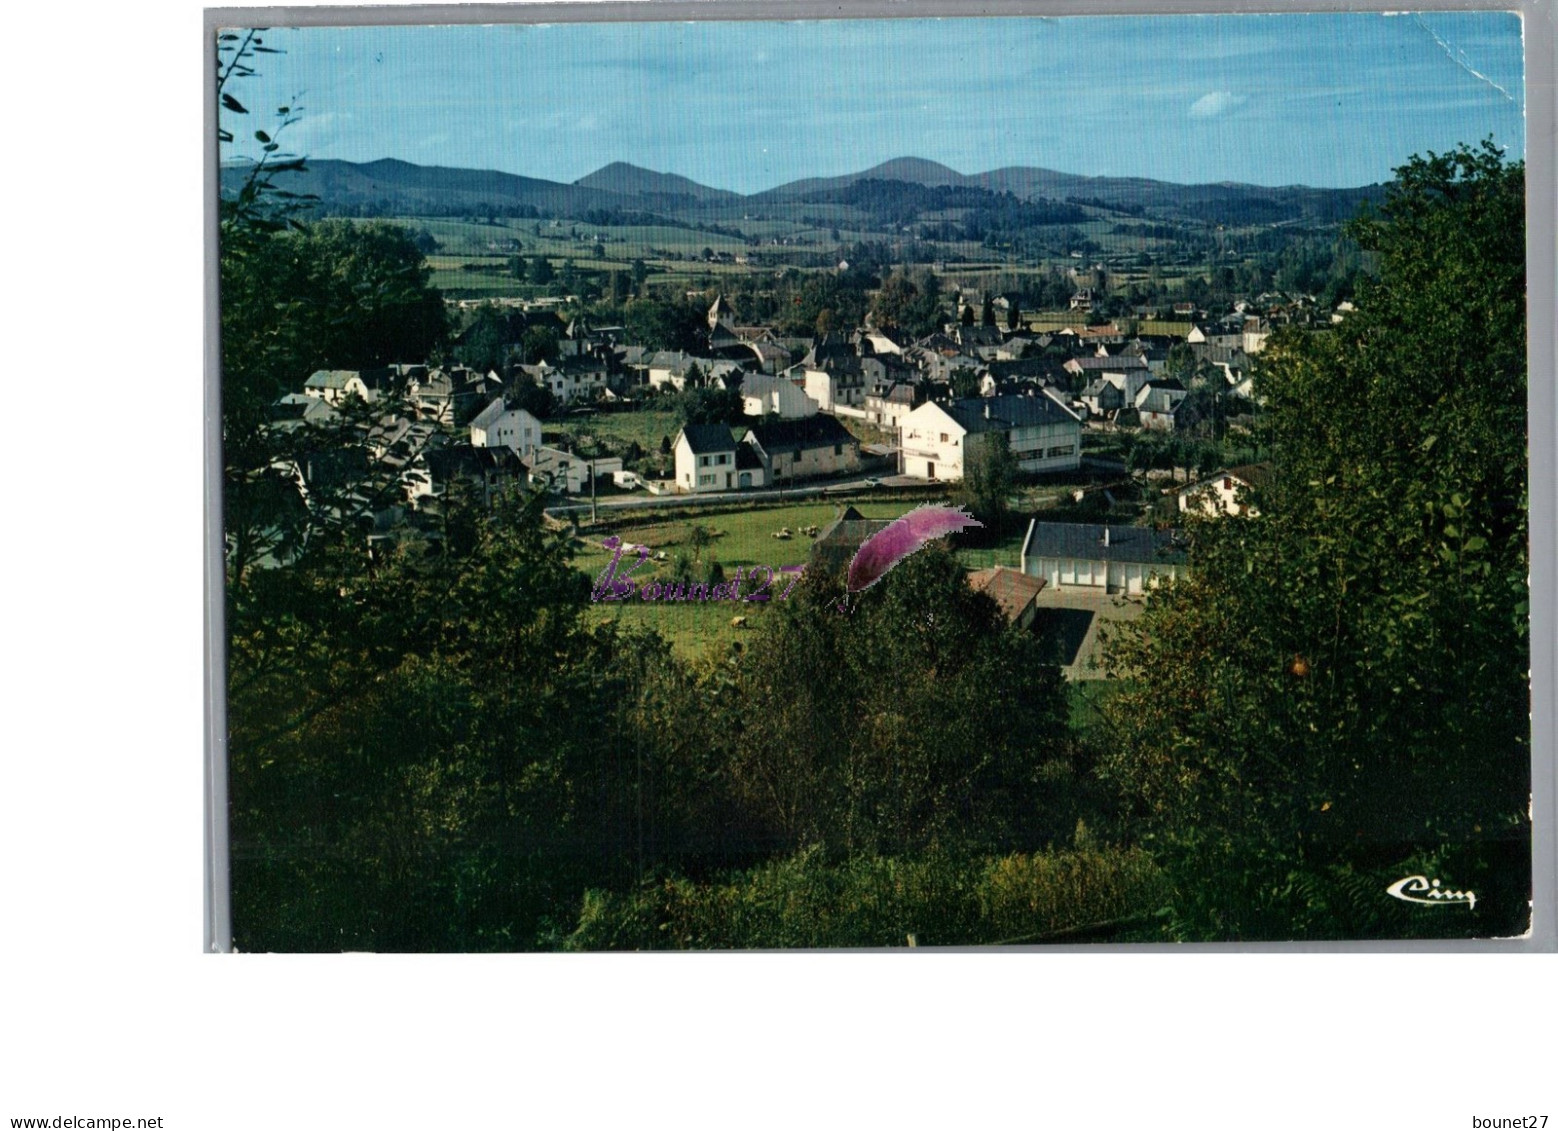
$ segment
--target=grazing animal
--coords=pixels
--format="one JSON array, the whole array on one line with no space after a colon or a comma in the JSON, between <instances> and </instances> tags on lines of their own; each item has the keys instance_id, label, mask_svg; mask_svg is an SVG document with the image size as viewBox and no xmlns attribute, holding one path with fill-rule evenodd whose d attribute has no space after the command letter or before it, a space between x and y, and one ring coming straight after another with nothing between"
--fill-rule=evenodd
<instances>
[{"instance_id":1,"label":"grazing animal","mask_svg":"<svg viewBox=\"0 0 1558 1131\"><path fill-rule=\"evenodd\" d=\"M740 628L745 627L748 618L743 615L732 617L731 623L732 627Z\"/></svg>"}]
</instances>

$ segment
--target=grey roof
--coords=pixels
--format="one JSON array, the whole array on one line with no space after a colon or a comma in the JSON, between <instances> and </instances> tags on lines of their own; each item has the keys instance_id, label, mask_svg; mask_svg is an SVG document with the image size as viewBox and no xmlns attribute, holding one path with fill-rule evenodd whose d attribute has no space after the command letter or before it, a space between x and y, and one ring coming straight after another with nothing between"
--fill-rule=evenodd
<instances>
[{"instance_id":1,"label":"grey roof","mask_svg":"<svg viewBox=\"0 0 1558 1131\"><path fill-rule=\"evenodd\" d=\"M744 374L740 387L740 393L744 396L766 396L775 390L782 381L794 387L794 383L785 379L765 374L748 372Z\"/></svg>"},{"instance_id":2,"label":"grey roof","mask_svg":"<svg viewBox=\"0 0 1558 1131\"><path fill-rule=\"evenodd\" d=\"M1176 412L1178 408L1183 402L1183 398L1174 398L1169 390L1156 387L1149 386L1149 390L1137 405L1139 411L1163 414L1171 414Z\"/></svg>"},{"instance_id":3,"label":"grey roof","mask_svg":"<svg viewBox=\"0 0 1558 1131\"><path fill-rule=\"evenodd\" d=\"M470 427L482 429L486 428L503 415L506 410L503 399L500 397L495 399L468 422Z\"/></svg>"},{"instance_id":4,"label":"grey roof","mask_svg":"<svg viewBox=\"0 0 1558 1131\"><path fill-rule=\"evenodd\" d=\"M840 335L826 333L813 340L811 348L801 363L817 368L828 369L835 365L847 368L858 365L859 358L849 342Z\"/></svg>"},{"instance_id":5,"label":"grey roof","mask_svg":"<svg viewBox=\"0 0 1558 1131\"><path fill-rule=\"evenodd\" d=\"M682 433L694 454L703 454L734 451L737 447L737 442L733 439L729 426L721 424L691 424L683 426Z\"/></svg>"},{"instance_id":6,"label":"grey roof","mask_svg":"<svg viewBox=\"0 0 1558 1131\"><path fill-rule=\"evenodd\" d=\"M1050 557L1100 561L1152 563L1184 563L1188 558L1169 533L1161 533L1148 527L1044 522L1033 519L1030 524L1022 552L1023 559ZM1104 544L1106 530L1108 534L1108 545Z\"/></svg>"},{"instance_id":7,"label":"grey roof","mask_svg":"<svg viewBox=\"0 0 1558 1131\"><path fill-rule=\"evenodd\" d=\"M1077 422L1077 416L1053 398L1041 392L1034 395L1012 395L984 398L967 398L951 402L945 409L967 432L973 433L1060 422Z\"/></svg>"},{"instance_id":8,"label":"grey roof","mask_svg":"<svg viewBox=\"0 0 1558 1131\"><path fill-rule=\"evenodd\" d=\"M335 389L344 389L348 381L359 376L358 370L327 370L321 369L312 373L305 383L305 387Z\"/></svg>"}]
</instances>

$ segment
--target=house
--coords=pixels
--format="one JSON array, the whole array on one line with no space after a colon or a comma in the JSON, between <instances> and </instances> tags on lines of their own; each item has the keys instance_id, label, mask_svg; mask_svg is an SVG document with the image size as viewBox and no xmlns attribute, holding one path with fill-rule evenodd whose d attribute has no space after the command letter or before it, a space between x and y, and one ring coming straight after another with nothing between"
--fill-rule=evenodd
<instances>
[{"instance_id":1,"label":"house","mask_svg":"<svg viewBox=\"0 0 1558 1131\"><path fill-rule=\"evenodd\" d=\"M1188 557L1172 536L1147 527L1043 522L1032 519L1021 548L1021 572L1043 580L1052 589L1081 589L1103 594L1140 594L1166 580L1186 576Z\"/></svg>"},{"instance_id":2,"label":"house","mask_svg":"<svg viewBox=\"0 0 1558 1131\"><path fill-rule=\"evenodd\" d=\"M450 393L449 401L452 421L457 427L462 427L502 391L502 381L493 373L484 374L468 368L456 366L447 371Z\"/></svg>"},{"instance_id":3,"label":"house","mask_svg":"<svg viewBox=\"0 0 1558 1131\"><path fill-rule=\"evenodd\" d=\"M979 324L971 325L958 324L953 326L948 336L957 343L961 351L977 357L982 361L994 359L1000 352L1003 345L1003 337L998 327Z\"/></svg>"},{"instance_id":4,"label":"house","mask_svg":"<svg viewBox=\"0 0 1558 1131\"><path fill-rule=\"evenodd\" d=\"M523 458L528 458L542 442L542 428L540 420L524 409L508 409L501 397L495 399L469 422L470 440L473 447L509 446Z\"/></svg>"},{"instance_id":5,"label":"house","mask_svg":"<svg viewBox=\"0 0 1558 1131\"><path fill-rule=\"evenodd\" d=\"M807 395L825 412L832 412L838 406L857 407L862 405L867 388L867 378L859 356L849 342L839 335L825 334L813 340L810 349L798 364L786 371L784 375L803 386Z\"/></svg>"},{"instance_id":6,"label":"house","mask_svg":"<svg viewBox=\"0 0 1558 1131\"><path fill-rule=\"evenodd\" d=\"M971 572L967 578L972 591L985 593L997 604L1009 623L1020 629L1031 629L1037 614L1037 597L1046 584L1043 578L1026 574L1019 570L1003 565Z\"/></svg>"},{"instance_id":7,"label":"house","mask_svg":"<svg viewBox=\"0 0 1558 1131\"><path fill-rule=\"evenodd\" d=\"M744 342L745 349L756 359L759 371L769 375L779 374L791 364L792 356L789 350L774 341L757 340Z\"/></svg>"},{"instance_id":8,"label":"house","mask_svg":"<svg viewBox=\"0 0 1558 1131\"><path fill-rule=\"evenodd\" d=\"M1179 411L1188 394L1180 382L1172 379L1150 381L1141 387L1134 404L1139 414L1141 427L1148 430L1173 431L1180 423Z\"/></svg>"},{"instance_id":9,"label":"house","mask_svg":"<svg viewBox=\"0 0 1558 1131\"><path fill-rule=\"evenodd\" d=\"M741 489L763 487L769 483L768 474L758 450L750 443L743 443L738 446L736 453L737 487Z\"/></svg>"},{"instance_id":10,"label":"house","mask_svg":"<svg viewBox=\"0 0 1558 1131\"><path fill-rule=\"evenodd\" d=\"M678 490L691 493L731 490L738 488L737 445L728 426L721 424L685 425L678 435L673 448L675 460L675 480Z\"/></svg>"},{"instance_id":11,"label":"house","mask_svg":"<svg viewBox=\"0 0 1558 1131\"><path fill-rule=\"evenodd\" d=\"M1272 326L1267 320L1253 316L1245 318L1242 334L1242 348L1246 354L1254 355L1260 352L1271 332Z\"/></svg>"},{"instance_id":12,"label":"house","mask_svg":"<svg viewBox=\"0 0 1558 1131\"><path fill-rule=\"evenodd\" d=\"M1083 389L1080 399L1091 416L1105 417L1123 407L1125 403L1123 388L1125 374L1118 374L1119 381L1112 380L1107 376L1098 376Z\"/></svg>"},{"instance_id":13,"label":"house","mask_svg":"<svg viewBox=\"0 0 1558 1131\"><path fill-rule=\"evenodd\" d=\"M926 399L916 383L898 382L887 387L867 394L864 403L867 423L888 431L895 431L904 417Z\"/></svg>"},{"instance_id":14,"label":"house","mask_svg":"<svg viewBox=\"0 0 1558 1131\"><path fill-rule=\"evenodd\" d=\"M591 459L558 449L537 446L527 460L530 484L542 485L559 492L578 495L590 491L592 477L613 476L624 469L619 457L606 457Z\"/></svg>"},{"instance_id":15,"label":"house","mask_svg":"<svg viewBox=\"0 0 1558 1131\"><path fill-rule=\"evenodd\" d=\"M763 374L747 374L740 387L745 415L758 417L773 415L783 419L797 419L816 415L818 405L790 380Z\"/></svg>"},{"instance_id":16,"label":"house","mask_svg":"<svg viewBox=\"0 0 1558 1131\"><path fill-rule=\"evenodd\" d=\"M411 399L420 418L452 425L454 412L454 392L453 383L447 374L440 370L433 370L418 381Z\"/></svg>"},{"instance_id":17,"label":"house","mask_svg":"<svg viewBox=\"0 0 1558 1131\"><path fill-rule=\"evenodd\" d=\"M1074 471L1080 467L1081 417L1046 389L1030 387L1027 394L957 400L950 403L927 402L905 415L899 429L904 475L933 480L955 480L963 477L967 451L977 449L982 437L998 431L1004 434L1022 472Z\"/></svg>"},{"instance_id":18,"label":"house","mask_svg":"<svg viewBox=\"0 0 1558 1131\"><path fill-rule=\"evenodd\" d=\"M1178 493L1179 511L1194 512L1211 515L1258 516L1259 510L1253 498L1261 486L1270 480L1270 464L1254 464L1223 470L1181 489Z\"/></svg>"},{"instance_id":19,"label":"house","mask_svg":"<svg viewBox=\"0 0 1558 1131\"><path fill-rule=\"evenodd\" d=\"M1065 371L1077 377L1088 379L1108 373L1123 373L1139 372L1143 381L1151 371L1146 362L1142 357L1127 354L1118 357L1100 356L1085 356L1070 358L1061 366Z\"/></svg>"},{"instance_id":20,"label":"house","mask_svg":"<svg viewBox=\"0 0 1558 1131\"><path fill-rule=\"evenodd\" d=\"M774 484L800 479L859 471L860 464L859 442L834 417L821 414L804 419L755 424L743 436L743 443L755 451L765 473L767 483Z\"/></svg>"},{"instance_id":21,"label":"house","mask_svg":"<svg viewBox=\"0 0 1558 1131\"><path fill-rule=\"evenodd\" d=\"M549 390L559 403L591 402L601 397L607 389L610 372L609 362L593 353L560 358L556 366L543 361L535 365L526 365L518 367L537 384Z\"/></svg>"},{"instance_id":22,"label":"house","mask_svg":"<svg viewBox=\"0 0 1558 1131\"><path fill-rule=\"evenodd\" d=\"M866 391L866 376L858 358L850 364L836 364L830 369L825 369L803 362L786 371L784 375L793 381L798 380L804 388L805 393L825 412L833 412L838 406L857 407L863 404Z\"/></svg>"},{"instance_id":23,"label":"house","mask_svg":"<svg viewBox=\"0 0 1558 1131\"><path fill-rule=\"evenodd\" d=\"M908 336L892 328L869 328L864 333L861 340L862 353L867 346L873 354L879 356L883 355L902 356L905 348L910 342Z\"/></svg>"},{"instance_id":24,"label":"house","mask_svg":"<svg viewBox=\"0 0 1558 1131\"><path fill-rule=\"evenodd\" d=\"M689 386L702 387L715 377L741 372L742 366L735 361L696 357L677 351L662 351L654 354L647 363L648 384L653 388L658 389L668 386L678 392L683 391Z\"/></svg>"},{"instance_id":25,"label":"house","mask_svg":"<svg viewBox=\"0 0 1558 1131\"><path fill-rule=\"evenodd\" d=\"M305 395L319 398L332 405L338 404L353 395L367 402L373 395L357 370L320 370L314 371L307 379L304 386Z\"/></svg>"},{"instance_id":26,"label":"house","mask_svg":"<svg viewBox=\"0 0 1558 1131\"><path fill-rule=\"evenodd\" d=\"M297 393L290 393L283 396L271 405L268 414L272 428L278 431L289 431L308 424L322 425L337 417L338 413L323 397Z\"/></svg>"}]
</instances>

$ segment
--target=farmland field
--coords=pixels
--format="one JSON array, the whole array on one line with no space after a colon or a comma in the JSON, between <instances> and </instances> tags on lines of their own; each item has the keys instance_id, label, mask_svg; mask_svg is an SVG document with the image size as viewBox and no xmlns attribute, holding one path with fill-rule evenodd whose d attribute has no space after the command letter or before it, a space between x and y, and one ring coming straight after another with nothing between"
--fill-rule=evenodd
<instances>
[{"instance_id":1,"label":"farmland field","mask_svg":"<svg viewBox=\"0 0 1558 1131\"><path fill-rule=\"evenodd\" d=\"M703 561L718 561L731 577L735 569L763 565L775 568L806 563L813 540L800 531L810 525L824 527L836 517L839 507L832 502L819 502L668 520L651 518L613 530L617 537L667 553L667 562L652 562L633 573L633 580L668 580L671 560L680 549L691 553L689 531L696 522L715 535L702 554ZM769 606L760 602L685 602L657 604L635 600L594 605L590 614L598 620L657 629L685 658L697 657L746 637ZM969 569L983 568L997 564L1018 567L1023 528L1019 528L993 548L959 548L955 556ZM594 579L606 569L613 555L600 545L601 534L576 544L575 566ZM916 501L852 502L865 518L893 519L920 504ZM787 526L794 534L788 541L774 538L772 534ZM732 626L732 616L747 615L749 628ZM785 575L775 577L774 592L781 592L789 581ZM619 567L625 570L636 559L625 554Z\"/></svg>"},{"instance_id":2,"label":"farmland field","mask_svg":"<svg viewBox=\"0 0 1558 1131\"><path fill-rule=\"evenodd\" d=\"M649 521L614 531L623 539L666 552L669 558L682 548L695 521L716 535L703 552L703 559L718 561L731 576L737 567L802 565L809 556L812 539L798 532L807 525L827 526L839 510L831 501L666 521ZM593 605L591 615L598 620L657 629L685 658L696 658L745 638L752 630L731 625L732 616L745 615L754 626L772 602L683 602L658 604L636 600ZM574 565L595 579L607 567L612 556L594 537L578 546ZM916 504L901 502L855 503L856 509L869 518L896 518ZM642 567L632 578L664 581L669 575L670 560ZM786 526L795 534L790 540L778 540L771 535ZM788 583L787 575L778 575L773 590L780 593ZM624 555L622 569L631 561Z\"/></svg>"}]
</instances>

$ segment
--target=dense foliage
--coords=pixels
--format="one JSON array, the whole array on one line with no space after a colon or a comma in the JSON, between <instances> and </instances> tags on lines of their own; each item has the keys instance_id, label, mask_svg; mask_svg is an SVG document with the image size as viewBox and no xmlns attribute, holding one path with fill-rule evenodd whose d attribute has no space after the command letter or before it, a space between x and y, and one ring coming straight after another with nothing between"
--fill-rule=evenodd
<instances>
[{"instance_id":1,"label":"dense foliage","mask_svg":"<svg viewBox=\"0 0 1558 1131\"><path fill-rule=\"evenodd\" d=\"M1413 161L1400 170L1380 213L1354 225L1359 244L1379 257L1379 276L1363 288L1356 312L1330 334L1274 336L1257 373L1275 475L1261 493L1259 518L1202 522L1195 530L1191 578L1162 593L1115 645L1111 663L1131 684L1113 703L1118 742L1105 756L1102 770L1130 802L1133 820L1201 895L1184 906L1187 933L1218 938L1344 934L1355 924L1312 898L1317 874L1355 871L1388 881L1436 862L1480 895L1477 914L1459 920L1465 933L1522 930L1529 889L1529 732L1523 170L1487 147Z\"/></svg>"}]
</instances>

